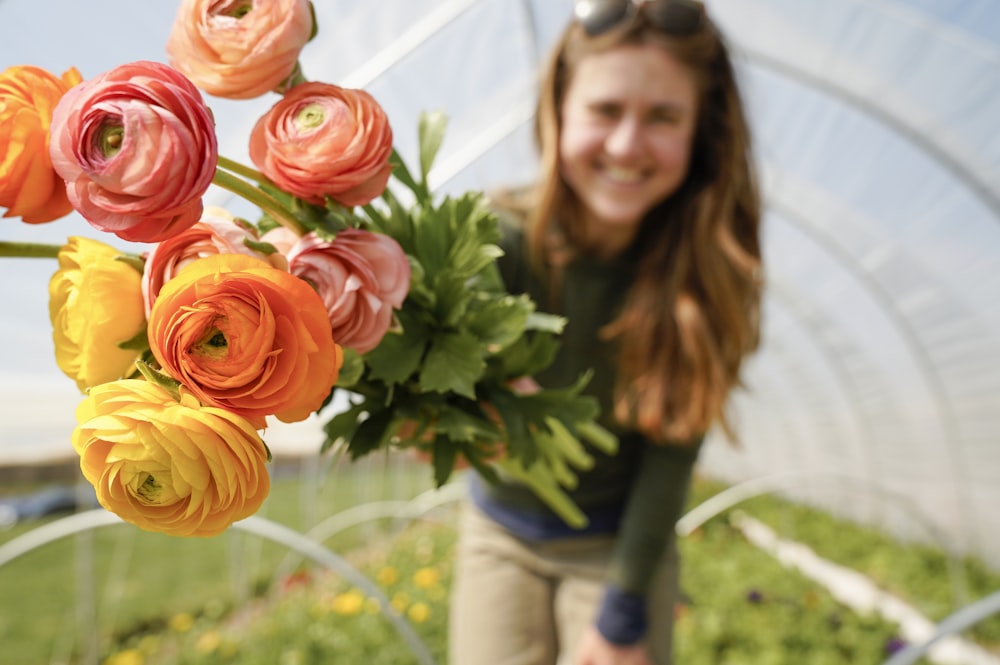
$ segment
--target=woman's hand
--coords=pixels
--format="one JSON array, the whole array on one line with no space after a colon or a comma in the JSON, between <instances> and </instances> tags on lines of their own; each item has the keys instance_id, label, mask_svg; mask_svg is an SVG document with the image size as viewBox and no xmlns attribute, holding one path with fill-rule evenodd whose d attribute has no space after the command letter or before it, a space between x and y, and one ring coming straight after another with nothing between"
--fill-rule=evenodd
<instances>
[{"instance_id":1,"label":"woman's hand","mask_svg":"<svg viewBox=\"0 0 1000 665\"><path fill-rule=\"evenodd\" d=\"M432 458L429 446L434 441L434 432L432 427L423 431L420 437L415 437L419 427L417 420L407 420L399 425L395 435L398 440L412 442L407 447L413 457L421 462L430 462ZM513 393L526 395L535 393L541 389L538 383L530 376L524 376L511 380L507 384ZM480 402L480 406L485 414L498 425L502 428L503 423L496 409L490 404L486 402ZM487 456L487 460L498 460L504 456L506 447L502 441L497 441L492 447L494 452ZM467 468L469 464L465 458L460 456L456 461L454 468L459 470Z\"/></svg>"},{"instance_id":2,"label":"woman's hand","mask_svg":"<svg viewBox=\"0 0 1000 665\"><path fill-rule=\"evenodd\" d=\"M585 632L578 647L577 655L574 665L653 665L645 646L641 643L633 645L624 646L616 645L606 640L592 624Z\"/></svg>"}]
</instances>

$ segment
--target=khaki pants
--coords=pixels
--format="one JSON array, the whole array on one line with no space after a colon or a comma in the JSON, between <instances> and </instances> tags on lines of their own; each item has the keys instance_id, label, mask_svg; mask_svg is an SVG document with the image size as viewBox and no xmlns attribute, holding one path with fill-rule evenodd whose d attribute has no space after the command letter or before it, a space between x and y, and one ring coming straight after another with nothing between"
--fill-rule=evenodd
<instances>
[{"instance_id":1,"label":"khaki pants","mask_svg":"<svg viewBox=\"0 0 1000 665\"><path fill-rule=\"evenodd\" d=\"M450 616L450 665L556 665L570 665L584 629L593 622L604 593L604 580L614 541L613 536L587 536L534 543L516 538L469 503L463 509ZM674 605L678 597L676 549L672 548L648 593L650 630L646 640L655 664L670 665Z\"/></svg>"}]
</instances>

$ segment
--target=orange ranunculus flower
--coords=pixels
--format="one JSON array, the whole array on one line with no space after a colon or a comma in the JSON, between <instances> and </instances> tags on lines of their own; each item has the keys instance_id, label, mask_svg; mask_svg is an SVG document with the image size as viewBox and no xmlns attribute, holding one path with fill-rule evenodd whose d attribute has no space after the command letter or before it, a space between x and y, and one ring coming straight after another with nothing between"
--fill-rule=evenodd
<instances>
[{"instance_id":1,"label":"orange ranunculus flower","mask_svg":"<svg viewBox=\"0 0 1000 665\"><path fill-rule=\"evenodd\" d=\"M146 258L142 281L147 316L162 285L171 279L186 265L197 258L222 253L238 253L259 257L278 268L287 269L287 261L280 250L268 255L254 249L252 243L260 241L256 228L236 218L225 209L213 206L205 208L197 224L155 245Z\"/></svg>"},{"instance_id":2,"label":"orange ranunculus flower","mask_svg":"<svg viewBox=\"0 0 1000 665\"><path fill-rule=\"evenodd\" d=\"M52 221L71 213L72 207L67 196L64 181L54 171L49 153L50 125L54 108L63 95L71 88L83 80L76 68L70 68L59 78L40 68L29 66L9 67L0 74L0 206L7 208L6 217L20 216L24 222L39 223Z\"/></svg>"},{"instance_id":3,"label":"orange ranunculus flower","mask_svg":"<svg viewBox=\"0 0 1000 665\"><path fill-rule=\"evenodd\" d=\"M234 522L256 513L269 492L270 482L266 466L267 449L251 423L223 409L202 406L193 395L181 387L178 397L160 385L142 380L126 379L94 387L76 410L77 425L71 439L85 477L94 486L100 504L123 519L146 530L181 536L211 536L222 532Z\"/></svg>"},{"instance_id":4,"label":"orange ranunculus flower","mask_svg":"<svg viewBox=\"0 0 1000 665\"><path fill-rule=\"evenodd\" d=\"M392 168L390 161L393 135L386 113L372 96L363 90L347 89L326 83L310 82L295 86L258 121L251 133L249 154L256 166L282 189L312 203L323 205L327 196L345 206L364 205L380 195L386 187Z\"/></svg>"},{"instance_id":5,"label":"orange ranunculus flower","mask_svg":"<svg viewBox=\"0 0 1000 665\"><path fill-rule=\"evenodd\" d=\"M194 260L162 287L151 311L148 330L151 351L164 370L190 389L204 403L232 410L262 425L265 416L273 415L283 422L298 422L320 408L336 381L343 358L342 349L334 341L324 303L308 283L257 258L239 254L222 254Z\"/></svg>"},{"instance_id":6,"label":"orange ranunculus flower","mask_svg":"<svg viewBox=\"0 0 1000 665\"><path fill-rule=\"evenodd\" d=\"M314 24L310 2L306 0L272 0L268 2L257 2L206 0L182 0L166 47L171 65L181 71L200 88L211 95L234 99L246 99L260 96L279 87L295 70L300 52L313 34Z\"/></svg>"},{"instance_id":7,"label":"orange ranunculus flower","mask_svg":"<svg viewBox=\"0 0 1000 665\"><path fill-rule=\"evenodd\" d=\"M118 259L124 255L120 250L95 240L83 237L70 237L58 254L59 268L49 281L49 312L52 325L57 365L66 375L75 380L81 392L91 387L129 375L135 369L134 363L140 356L140 351L121 349L118 345L133 338L141 331L145 318L140 272L131 265Z\"/></svg>"}]
</instances>

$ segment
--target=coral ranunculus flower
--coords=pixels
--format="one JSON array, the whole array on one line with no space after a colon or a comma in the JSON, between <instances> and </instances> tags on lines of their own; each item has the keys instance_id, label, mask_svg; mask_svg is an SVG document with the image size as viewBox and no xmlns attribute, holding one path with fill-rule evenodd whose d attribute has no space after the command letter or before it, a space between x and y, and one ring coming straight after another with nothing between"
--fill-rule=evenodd
<instances>
[{"instance_id":1,"label":"coral ranunculus flower","mask_svg":"<svg viewBox=\"0 0 1000 665\"><path fill-rule=\"evenodd\" d=\"M135 242L159 242L198 222L203 208L201 198L212 182L219 156L213 118L198 89L179 72L161 63L141 61L122 65L73 88L59 101L52 119L50 152L54 168L66 181L70 203L96 228Z\"/></svg>"},{"instance_id":2,"label":"coral ranunculus flower","mask_svg":"<svg viewBox=\"0 0 1000 665\"><path fill-rule=\"evenodd\" d=\"M269 493L270 481L266 466L267 449L252 425L246 420L223 409L203 406L181 386L179 398L160 385L142 380L130 379L104 384L93 389L75 411L78 424L71 439L85 477L94 487L101 506L143 529L178 536L211 536L221 533L234 522L256 513Z\"/></svg>"},{"instance_id":3,"label":"coral ranunculus flower","mask_svg":"<svg viewBox=\"0 0 1000 665\"><path fill-rule=\"evenodd\" d=\"M80 73L74 68L69 69L59 78L40 68L29 66L9 67L0 74L0 206L8 209L4 217L20 216L24 222L37 223L49 222L67 215L72 211L63 179L54 171L49 154L50 125L54 108L65 93L82 80Z\"/></svg>"},{"instance_id":4,"label":"coral ranunculus flower","mask_svg":"<svg viewBox=\"0 0 1000 665\"><path fill-rule=\"evenodd\" d=\"M287 269L287 261L279 251L267 255L252 248L246 241L256 242L260 240L255 228L237 219L224 209L211 206L206 208L197 224L156 245L148 254L142 278L143 296L145 300L147 317L162 285L174 277L180 269L195 259L223 253L238 253L261 258L277 268Z\"/></svg>"},{"instance_id":5,"label":"coral ranunculus flower","mask_svg":"<svg viewBox=\"0 0 1000 665\"><path fill-rule=\"evenodd\" d=\"M237 254L221 254L195 260L162 287L153 306L148 329L151 351L165 371L190 389L201 402L225 408L261 423L270 414L284 422L298 422L320 408L336 381L343 358L342 349L334 340L323 303L307 282L255 258Z\"/></svg>"},{"instance_id":6,"label":"coral ranunculus flower","mask_svg":"<svg viewBox=\"0 0 1000 665\"><path fill-rule=\"evenodd\" d=\"M260 96L279 87L295 70L300 52L313 34L314 22L309 0L274 0L267 2L243 0L182 0L166 47L172 65L187 76L200 88L211 95L233 99L246 99Z\"/></svg>"},{"instance_id":7,"label":"coral ranunculus flower","mask_svg":"<svg viewBox=\"0 0 1000 665\"><path fill-rule=\"evenodd\" d=\"M135 337L142 329L145 319L140 272L130 264L120 260L121 251L103 243L83 237L70 237L58 254L59 268L49 281L49 307L57 364L64 373L75 381L82 393L91 387L129 375L135 370L134 362L140 357L140 351L123 349L117 345Z\"/></svg>"},{"instance_id":8,"label":"coral ranunculus flower","mask_svg":"<svg viewBox=\"0 0 1000 665\"><path fill-rule=\"evenodd\" d=\"M385 112L372 96L363 90L347 89L326 83L310 82L295 86L258 121L251 133L249 151L251 159L260 170L284 190L312 203L322 205L328 197L347 207L367 204L383 192L391 175L392 131Z\"/></svg>"},{"instance_id":9,"label":"coral ranunculus flower","mask_svg":"<svg viewBox=\"0 0 1000 665\"><path fill-rule=\"evenodd\" d=\"M406 255L394 239L386 235L357 229L339 231L333 241L325 241L312 234L304 235L288 254L290 272L313 285L323 300L329 316L335 339L343 346L364 353L376 347L390 327L393 319L393 310L401 307L409 290L411 271Z\"/></svg>"}]
</instances>

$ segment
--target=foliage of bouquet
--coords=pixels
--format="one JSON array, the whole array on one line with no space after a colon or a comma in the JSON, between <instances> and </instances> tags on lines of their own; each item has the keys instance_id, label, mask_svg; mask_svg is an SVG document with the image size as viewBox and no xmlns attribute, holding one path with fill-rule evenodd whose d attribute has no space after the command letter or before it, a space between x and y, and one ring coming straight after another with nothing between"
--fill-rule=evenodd
<instances>
[{"instance_id":1,"label":"foliage of bouquet","mask_svg":"<svg viewBox=\"0 0 1000 665\"><path fill-rule=\"evenodd\" d=\"M382 108L368 92L303 79L297 56L318 29L307 0L222 4L201 0L182 0L167 47L171 64L133 61L86 81L73 69L59 78L29 65L0 72L0 207L30 223L52 222L76 210L94 229L149 246L141 255L127 255L97 240L72 235L63 247L0 242L0 253L10 256L56 256L60 265L50 281L50 311L57 364L85 393L71 440L102 506L143 528L178 535L214 535L257 510L268 494L266 418L297 423L329 406L336 391L346 391L350 405L327 419L323 449L344 445L353 459L387 448L416 448L429 459L437 482L445 483L458 463L469 463L489 479L499 472L524 481L572 525L585 520L563 491L576 482L575 470L594 463L579 439L613 451L615 438L595 424L597 402L581 393L588 377L566 388L519 391L514 387L552 362L564 319L537 312L529 297L507 293L495 268L500 230L481 192L441 198L431 192L426 178L444 135L445 117L426 113L419 121L419 172L411 172L394 149L391 125ZM258 120L248 140L253 168L218 155L213 116L200 91L237 100L276 91L281 98ZM203 196L213 182L256 205L262 214L255 223L203 204Z\"/></svg>"}]
</instances>

